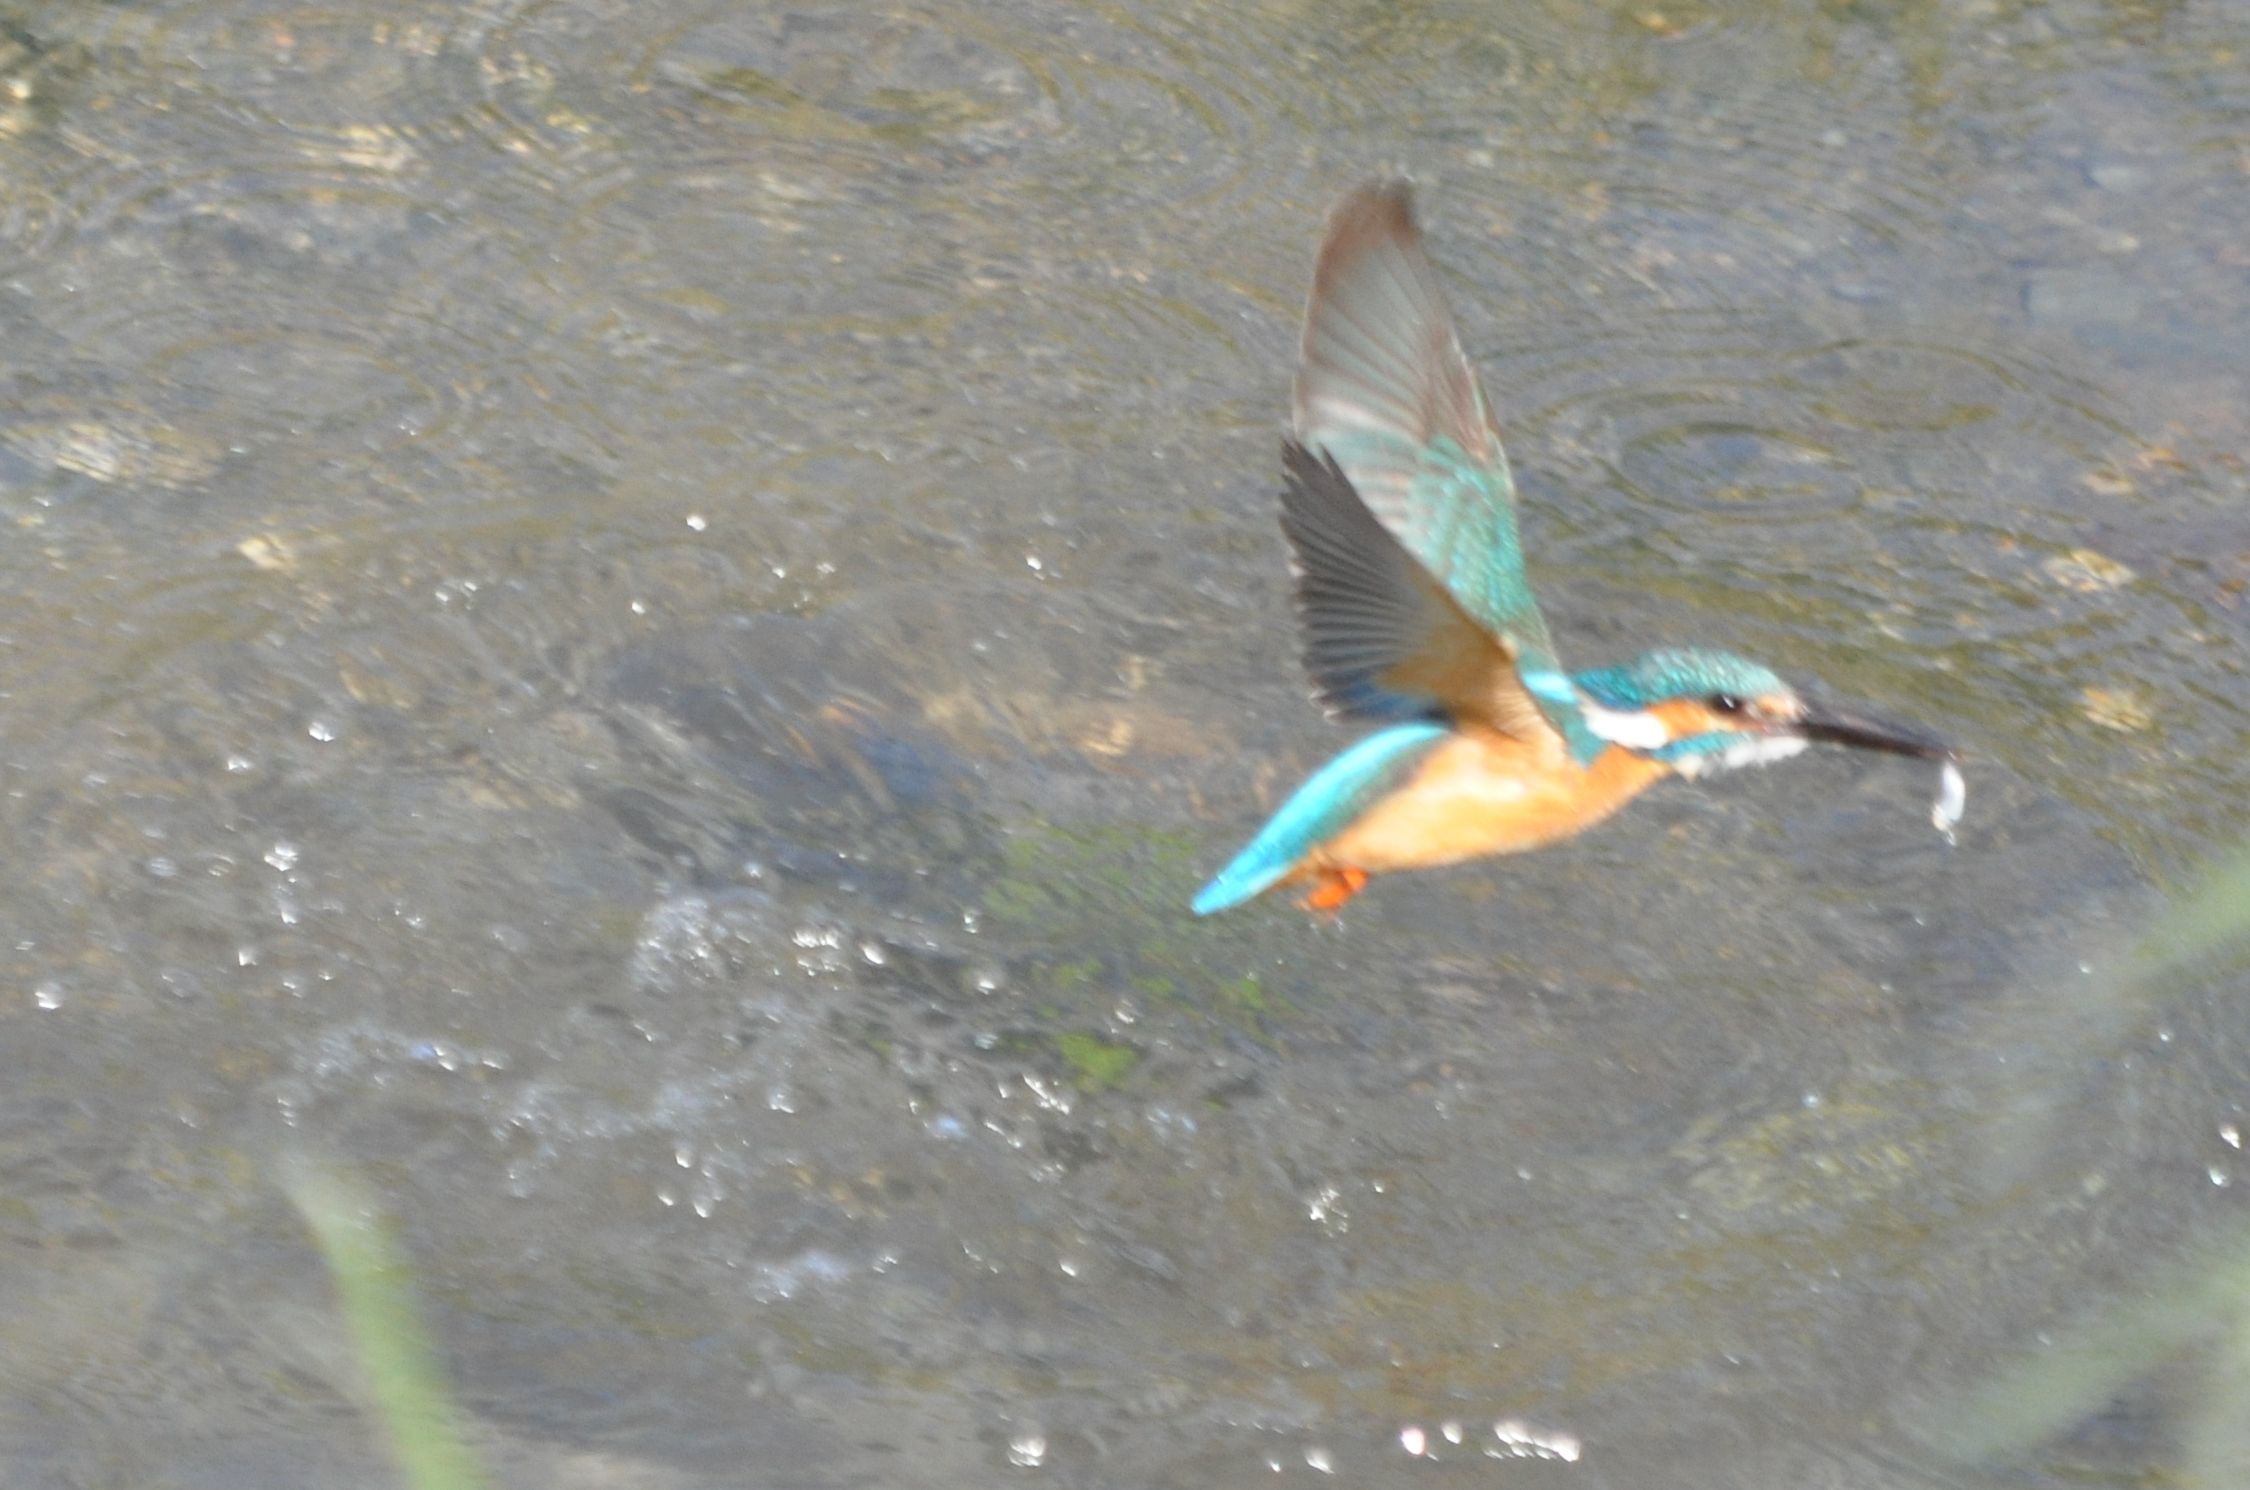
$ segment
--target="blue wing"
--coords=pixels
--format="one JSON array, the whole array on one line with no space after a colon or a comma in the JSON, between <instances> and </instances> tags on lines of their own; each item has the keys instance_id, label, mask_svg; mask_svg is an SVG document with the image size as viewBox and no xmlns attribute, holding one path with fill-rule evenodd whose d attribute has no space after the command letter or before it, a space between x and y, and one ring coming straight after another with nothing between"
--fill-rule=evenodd
<instances>
[{"instance_id":1,"label":"blue wing","mask_svg":"<svg viewBox=\"0 0 2250 1490\"><path fill-rule=\"evenodd\" d=\"M1514 735L1551 731L1584 761L1603 747L1587 726L1529 586L1517 531L1513 480L1483 393L1465 356L1413 218L1410 192L1400 183L1355 190L1333 213L1315 271L1294 392L1293 425L1297 442L1331 459L1345 489L1487 642L1481 670L1463 672L1464 660L1475 655L1451 624L1431 624L1432 609L1414 580L1392 582L1384 626L1367 634L1355 668L1363 684L1379 685L1342 699L1315 673L1332 705L1368 717L1395 718L1434 696L1454 715L1481 718ZM1304 543L1297 544L1300 565L1313 568Z\"/></svg>"},{"instance_id":2,"label":"blue wing","mask_svg":"<svg viewBox=\"0 0 2250 1490\"><path fill-rule=\"evenodd\" d=\"M1521 685L1511 655L1393 535L1363 503L1335 457L1285 439L1282 526L1292 545L1305 664L1323 704L1341 716L1390 721L1419 718L1484 719L1521 738L1552 731Z\"/></svg>"},{"instance_id":3,"label":"blue wing","mask_svg":"<svg viewBox=\"0 0 2250 1490\"><path fill-rule=\"evenodd\" d=\"M1251 899L1280 881L1308 852L1349 825L1366 808L1410 775L1432 746L1451 733L1445 725L1432 721L1413 721L1388 727L1351 746L1308 779L1235 858L1198 893L1191 906L1196 915L1208 915Z\"/></svg>"}]
</instances>

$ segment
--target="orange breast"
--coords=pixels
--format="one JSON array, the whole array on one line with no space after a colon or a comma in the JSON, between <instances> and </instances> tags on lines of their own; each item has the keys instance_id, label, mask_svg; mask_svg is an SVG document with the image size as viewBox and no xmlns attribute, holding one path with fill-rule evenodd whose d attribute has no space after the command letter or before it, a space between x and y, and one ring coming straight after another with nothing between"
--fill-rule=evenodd
<instances>
[{"instance_id":1,"label":"orange breast","mask_svg":"<svg viewBox=\"0 0 2250 1490\"><path fill-rule=\"evenodd\" d=\"M1603 819L1668 772L1670 767L1612 746L1583 768L1558 748L1530 745L1492 731L1461 732L1440 744L1406 784L1372 806L1341 833L1306 856L1292 879L1327 870L1353 869L1373 872L1447 864L1482 856L1520 852L1570 837Z\"/></svg>"}]
</instances>

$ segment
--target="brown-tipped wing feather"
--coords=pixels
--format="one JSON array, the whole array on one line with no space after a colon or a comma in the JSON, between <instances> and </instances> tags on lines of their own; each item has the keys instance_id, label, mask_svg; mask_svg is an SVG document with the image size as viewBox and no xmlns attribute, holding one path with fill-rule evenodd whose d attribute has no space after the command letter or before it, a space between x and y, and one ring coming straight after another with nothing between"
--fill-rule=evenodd
<instances>
[{"instance_id":1,"label":"brown-tipped wing feather","mask_svg":"<svg viewBox=\"0 0 2250 1490\"><path fill-rule=\"evenodd\" d=\"M1414 220L1410 188L1395 181L1359 188L1333 211L1314 274L1292 399L1296 437L1309 445L1356 433L1398 434L1417 446L1444 435L1479 462L1505 461L1477 380L1462 348ZM1362 496L1374 505L1379 494L1362 488Z\"/></svg>"},{"instance_id":2,"label":"brown-tipped wing feather","mask_svg":"<svg viewBox=\"0 0 2250 1490\"><path fill-rule=\"evenodd\" d=\"M1305 665L1322 703L1340 716L1387 721L1434 716L1485 722L1522 740L1550 737L1544 721L1518 681L1509 656L1367 509L1335 460L1285 439L1281 525L1291 544Z\"/></svg>"},{"instance_id":3,"label":"brown-tipped wing feather","mask_svg":"<svg viewBox=\"0 0 2250 1490\"><path fill-rule=\"evenodd\" d=\"M1292 401L1295 441L1313 454L1286 462L1284 521L1298 554L1308 663L1324 700L1342 713L1386 720L1428 711L1431 700L1456 719L1481 721L1527 742L1566 743L1584 760L1600 745L1586 730L1524 576L1506 458L1414 224L1410 192L1389 183L1352 192L1332 215L1315 270ZM1545 696L1526 689L1525 671L1543 675Z\"/></svg>"}]
</instances>

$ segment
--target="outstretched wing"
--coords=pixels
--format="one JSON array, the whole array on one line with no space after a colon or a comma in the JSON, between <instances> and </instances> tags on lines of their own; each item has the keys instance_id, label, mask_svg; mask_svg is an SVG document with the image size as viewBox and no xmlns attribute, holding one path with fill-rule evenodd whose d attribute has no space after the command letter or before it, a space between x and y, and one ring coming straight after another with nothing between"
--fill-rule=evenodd
<instances>
[{"instance_id":1,"label":"outstretched wing","mask_svg":"<svg viewBox=\"0 0 2250 1490\"><path fill-rule=\"evenodd\" d=\"M1306 668L1324 705L1344 717L1389 721L1467 717L1491 721L1510 734L1528 739L1548 730L1547 722L1519 683L1510 654L1389 531L1362 501L1335 458L1285 439L1281 525L1291 544Z\"/></svg>"},{"instance_id":2,"label":"outstretched wing","mask_svg":"<svg viewBox=\"0 0 2250 1490\"><path fill-rule=\"evenodd\" d=\"M1284 512L1339 508L1346 492L1450 600L1458 615L1491 640L1469 687L1456 625L1403 625L1405 615L1427 618L1433 609L1414 583L1390 578L1389 626L1359 633L1351 651L1335 635L1349 631L1360 614L1337 606L1316 617L1313 587L1300 584L1316 681L1333 707L1370 717L1397 718L1418 695L1432 696L1455 717L1479 718L1515 735L1552 730L1583 760L1603 746L1588 727L1530 590L1515 521L1513 481L1487 403L1463 351L1416 227L1408 188L1391 183L1358 188L1334 210L1316 266L1294 391L1293 424L1297 442L1327 456L1343 487L1311 468L1293 469ZM1324 675L1317 658L1348 653L1351 681L1383 690L1340 688L1341 668ZM1308 544L1298 539L1297 552L1308 573L1315 569Z\"/></svg>"}]
</instances>

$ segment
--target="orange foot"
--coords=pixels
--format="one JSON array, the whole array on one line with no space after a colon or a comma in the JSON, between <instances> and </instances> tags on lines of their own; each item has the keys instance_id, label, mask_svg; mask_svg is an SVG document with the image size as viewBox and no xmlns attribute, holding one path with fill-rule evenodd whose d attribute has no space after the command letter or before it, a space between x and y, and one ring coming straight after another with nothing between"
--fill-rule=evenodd
<instances>
[{"instance_id":1,"label":"orange foot","mask_svg":"<svg viewBox=\"0 0 2250 1490\"><path fill-rule=\"evenodd\" d=\"M1354 868L1336 868L1318 870L1312 890L1300 901L1301 908L1331 916L1365 887L1369 879L1367 871Z\"/></svg>"}]
</instances>

